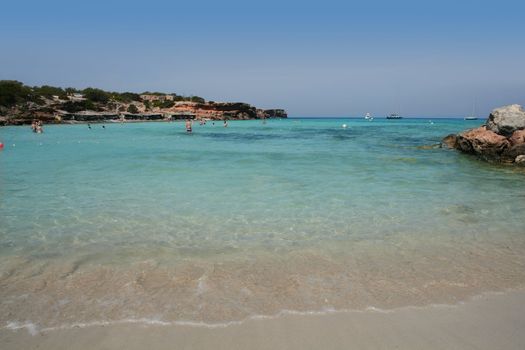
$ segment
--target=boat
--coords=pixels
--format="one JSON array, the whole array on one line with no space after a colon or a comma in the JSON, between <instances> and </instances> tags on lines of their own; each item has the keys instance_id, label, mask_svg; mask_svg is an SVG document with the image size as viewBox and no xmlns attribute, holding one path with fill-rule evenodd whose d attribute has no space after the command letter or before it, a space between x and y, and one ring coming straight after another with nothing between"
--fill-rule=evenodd
<instances>
[{"instance_id":1,"label":"boat","mask_svg":"<svg viewBox=\"0 0 525 350\"><path fill-rule=\"evenodd\" d=\"M365 117L364 118L364 119L369 120L370 120L370 121L374 119L371 115L370 113L366 113Z\"/></svg>"},{"instance_id":2,"label":"boat","mask_svg":"<svg viewBox=\"0 0 525 350\"><path fill-rule=\"evenodd\" d=\"M393 113L389 115L385 118L388 119L402 119L402 118L399 114L395 113Z\"/></svg>"},{"instance_id":3,"label":"boat","mask_svg":"<svg viewBox=\"0 0 525 350\"><path fill-rule=\"evenodd\" d=\"M465 117L464 120L476 120L479 118L475 116L476 114L476 102L474 98L472 108L472 112L470 116Z\"/></svg>"}]
</instances>

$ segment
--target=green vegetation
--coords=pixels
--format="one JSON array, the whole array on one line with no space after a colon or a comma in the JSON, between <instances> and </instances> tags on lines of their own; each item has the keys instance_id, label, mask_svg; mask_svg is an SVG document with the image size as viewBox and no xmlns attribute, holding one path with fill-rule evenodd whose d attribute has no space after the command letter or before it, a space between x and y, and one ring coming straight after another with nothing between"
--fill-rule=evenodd
<instances>
[{"instance_id":1,"label":"green vegetation","mask_svg":"<svg viewBox=\"0 0 525 350\"><path fill-rule=\"evenodd\" d=\"M15 109L14 113L20 113L43 112L53 114L53 111L63 110L73 114L83 110L104 111L127 111L135 114L140 112L137 104L143 103L146 110L150 111L154 108L170 108L174 106L176 101L187 101L205 103L205 99L198 96L184 96L173 93L166 94L159 92L144 92L143 94L156 96L151 100L143 100L140 94L132 92L110 92L91 87L80 89L69 87L65 88L46 85L30 87L16 80L0 80L0 112L6 116L8 109Z\"/></svg>"},{"instance_id":2,"label":"green vegetation","mask_svg":"<svg viewBox=\"0 0 525 350\"><path fill-rule=\"evenodd\" d=\"M188 101L201 103L205 103L205 99L201 97L197 96L184 96L175 94L171 94L174 96L174 101Z\"/></svg>"},{"instance_id":3,"label":"green vegetation","mask_svg":"<svg viewBox=\"0 0 525 350\"><path fill-rule=\"evenodd\" d=\"M201 97L197 96L191 96L190 99L190 101L195 102L201 103L205 103L205 99Z\"/></svg>"},{"instance_id":4,"label":"green vegetation","mask_svg":"<svg viewBox=\"0 0 525 350\"><path fill-rule=\"evenodd\" d=\"M139 111L137 107L133 104L130 104L127 109L127 112L134 114L140 113L139 112Z\"/></svg>"},{"instance_id":5,"label":"green vegetation","mask_svg":"<svg viewBox=\"0 0 525 350\"><path fill-rule=\"evenodd\" d=\"M45 85L44 85L40 87L33 87L33 92L37 95L39 95L49 99L53 99L53 96L57 96L61 99L63 100L67 100L67 94L65 90L61 88Z\"/></svg>"},{"instance_id":6,"label":"green vegetation","mask_svg":"<svg viewBox=\"0 0 525 350\"><path fill-rule=\"evenodd\" d=\"M100 103L105 104L109 101L110 97L110 94L100 89L94 88L87 88L82 91L82 94L83 92L85 98L93 102L97 102Z\"/></svg>"},{"instance_id":7,"label":"green vegetation","mask_svg":"<svg viewBox=\"0 0 525 350\"><path fill-rule=\"evenodd\" d=\"M128 103L132 103L130 102L135 101L140 102L141 100L140 95L135 93L128 92L120 93L116 92L112 92L111 94L111 98L119 102Z\"/></svg>"},{"instance_id":8,"label":"green vegetation","mask_svg":"<svg viewBox=\"0 0 525 350\"><path fill-rule=\"evenodd\" d=\"M62 109L70 113L74 113L85 110L95 110L97 109L93 102L89 100L85 100L83 101L68 101L64 103L61 105L61 109Z\"/></svg>"},{"instance_id":9,"label":"green vegetation","mask_svg":"<svg viewBox=\"0 0 525 350\"><path fill-rule=\"evenodd\" d=\"M24 85L20 82L12 80L0 80L0 106L7 107L12 107L18 104L21 104L29 102L34 102L38 104L42 104L42 102L38 95L34 92L32 88Z\"/></svg>"},{"instance_id":10,"label":"green vegetation","mask_svg":"<svg viewBox=\"0 0 525 350\"><path fill-rule=\"evenodd\" d=\"M152 103L154 107L166 108L170 108L174 106L176 102L169 100L160 101L162 100L156 100L152 102Z\"/></svg>"}]
</instances>

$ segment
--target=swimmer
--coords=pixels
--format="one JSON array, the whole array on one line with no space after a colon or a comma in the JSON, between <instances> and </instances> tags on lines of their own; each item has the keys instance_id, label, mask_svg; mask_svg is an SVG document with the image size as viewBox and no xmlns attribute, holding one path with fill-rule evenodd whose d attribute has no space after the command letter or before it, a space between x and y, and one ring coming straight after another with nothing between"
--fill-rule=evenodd
<instances>
[{"instance_id":1,"label":"swimmer","mask_svg":"<svg viewBox=\"0 0 525 350\"><path fill-rule=\"evenodd\" d=\"M187 119L185 123L185 125L187 133L192 133L192 121L189 119Z\"/></svg>"},{"instance_id":2,"label":"swimmer","mask_svg":"<svg viewBox=\"0 0 525 350\"><path fill-rule=\"evenodd\" d=\"M105 125L102 125L102 128L105 129Z\"/></svg>"},{"instance_id":3,"label":"swimmer","mask_svg":"<svg viewBox=\"0 0 525 350\"><path fill-rule=\"evenodd\" d=\"M91 126L88 122L88 128L91 129Z\"/></svg>"},{"instance_id":4,"label":"swimmer","mask_svg":"<svg viewBox=\"0 0 525 350\"><path fill-rule=\"evenodd\" d=\"M228 123L227 120L224 120L224 124L223 125L224 127L228 127Z\"/></svg>"}]
</instances>

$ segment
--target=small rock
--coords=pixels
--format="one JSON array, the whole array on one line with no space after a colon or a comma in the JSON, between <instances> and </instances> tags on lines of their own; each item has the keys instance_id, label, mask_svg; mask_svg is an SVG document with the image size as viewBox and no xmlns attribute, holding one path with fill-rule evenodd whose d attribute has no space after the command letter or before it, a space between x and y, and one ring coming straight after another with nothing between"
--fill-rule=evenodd
<instances>
[{"instance_id":1,"label":"small rock","mask_svg":"<svg viewBox=\"0 0 525 350\"><path fill-rule=\"evenodd\" d=\"M521 154L523 155L519 155L515 158L514 162L519 165L525 166L525 154Z\"/></svg>"},{"instance_id":2,"label":"small rock","mask_svg":"<svg viewBox=\"0 0 525 350\"><path fill-rule=\"evenodd\" d=\"M457 135L455 134L450 134L448 135L442 139L441 144L441 148L447 148L452 149L456 147L457 139Z\"/></svg>"}]
</instances>

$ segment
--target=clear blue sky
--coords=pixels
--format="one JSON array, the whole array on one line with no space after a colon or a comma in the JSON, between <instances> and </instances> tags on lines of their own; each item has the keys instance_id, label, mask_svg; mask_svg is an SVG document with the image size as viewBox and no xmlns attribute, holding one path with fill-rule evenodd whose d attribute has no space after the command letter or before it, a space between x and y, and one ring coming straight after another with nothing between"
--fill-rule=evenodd
<instances>
[{"instance_id":1,"label":"clear blue sky","mask_svg":"<svg viewBox=\"0 0 525 350\"><path fill-rule=\"evenodd\" d=\"M91 86L120 91L154 90L199 95L211 100L244 101L263 108L278 107L286 108L292 116L357 116L369 112L379 116L399 110L406 116L462 116L470 113L474 98L480 115L485 116L492 108L509 103L525 104L525 1L373 1L227 1L52 1L3 1L0 11L0 79L15 79L31 85L47 84L82 88Z\"/></svg>"}]
</instances>

